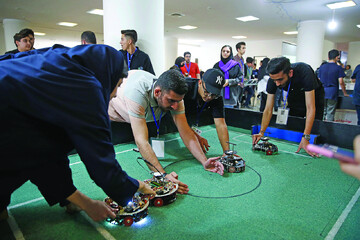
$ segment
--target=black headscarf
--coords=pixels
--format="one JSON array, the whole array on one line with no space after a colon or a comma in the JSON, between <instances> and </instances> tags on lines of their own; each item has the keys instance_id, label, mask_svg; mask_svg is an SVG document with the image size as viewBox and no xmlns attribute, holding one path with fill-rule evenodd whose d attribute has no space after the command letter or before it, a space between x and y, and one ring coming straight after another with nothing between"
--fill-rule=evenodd
<instances>
[{"instance_id":1,"label":"black headscarf","mask_svg":"<svg viewBox=\"0 0 360 240\"><path fill-rule=\"evenodd\" d=\"M270 60L269 58L265 58L262 60L262 64L259 70L258 75L258 80L264 79L263 78L264 76L268 74L266 70L268 63Z\"/></svg>"},{"instance_id":2,"label":"black headscarf","mask_svg":"<svg viewBox=\"0 0 360 240\"><path fill-rule=\"evenodd\" d=\"M180 56L181 57L176 58L175 63L175 65L179 68L183 67L184 65L185 58Z\"/></svg>"},{"instance_id":3,"label":"black headscarf","mask_svg":"<svg viewBox=\"0 0 360 240\"><path fill-rule=\"evenodd\" d=\"M221 49L220 55L221 59L221 61L225 64L232 59L233 59L233 54L231 46L227 45L224 45ZM229 57L225 59L225 58L222 57L222 50L226 47L228 47L230 49L230 53Z\"/></svg>"}]
</instances>

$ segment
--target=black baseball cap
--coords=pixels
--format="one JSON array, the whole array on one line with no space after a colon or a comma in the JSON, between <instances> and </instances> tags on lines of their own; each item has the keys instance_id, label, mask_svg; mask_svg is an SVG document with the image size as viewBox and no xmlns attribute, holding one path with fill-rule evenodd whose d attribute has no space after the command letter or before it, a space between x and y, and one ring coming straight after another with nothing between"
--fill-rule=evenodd
<instances>
[{"instance_id":1,"label":"black baseball cap","mask_svg":"<svg viewBox=\"0 0 360 240\"><path fill-rule=\"evenodd\" d=\"M206 71L203 76L203 80L205 83L206 90L211 93L216 95L220 95L221 91L222 88L225 83L225 79L223 74L220 70L213 68L211 68Z\"/></svg>"}]
</instances>

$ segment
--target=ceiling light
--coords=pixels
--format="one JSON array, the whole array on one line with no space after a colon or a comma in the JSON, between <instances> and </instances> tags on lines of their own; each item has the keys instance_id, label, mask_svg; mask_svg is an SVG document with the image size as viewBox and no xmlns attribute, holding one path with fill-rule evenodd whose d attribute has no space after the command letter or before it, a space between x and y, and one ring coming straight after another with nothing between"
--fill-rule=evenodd
<instances>
[{"instance_id":1,"label":"ceiling light","mask_svg":"<svg viewBox=\"0 0 360 240\"><path fill-rule=\"evenodd\" d=\"M168 16L174 17L178 17L178 18L186 16L184 14L175 12L175 13L168 14L170 15Z\"/></svg>"},{"instance_id":2,"label":"ceiling light","mask_svg":"<svg viewBox=\"0 0 360 240\"><path fill-rule=\"evenodd\" d=\"M67 22L60 22L58 23L57 24L57 25L69 27L73 27L79 24L75 23Z\"/></svg>"},{"instance_id":3,"label":"ceiling light","mask_svg":"<svg viewBox=\"0 0 360 240\"><path fill-rule=\"evenodd\" d=\"M357 28L360 28L360 24L355 26L359 27Z\"/></svg>"},{"instance_id":4,"label":"ceiling light","mask_svg":"<svg viewBox=\"0 0 360 240\"><path fill-rule=\"evenodd\" d=\"M41 36L47 35L45 34L47 33L38 32L34 32L34 35Z\"/></svg>"},{"instance_id":5,"label":"ceiling light","mask_svg":"<svg viewBox=\"0 0 360 240\"><path fill-rule=\"evenodd\" d=\"M294 35L298 34L298 31L289 31L287 32L283 32L284 34L289 35Z\"/></svg>"},{"instance_id":6,"label":"ceiling light","mask_svg":"<svg viewBox=\"0 0 360 240\"><path fill-rule=\"evenodd\" d=\"M244 39L248 37L244 36L232 36L232 38L237 39Z\"/></svg>"},{"instance_id":7,"label":"ceiling light","mask_svg":"<svg viewBox=\"0 0 360 240\"><path fill-rule=\"evenodd\" d=\"M178 27L182 29L189 30L195 29L198 27L194 26L187 25L183 26Z\"/></svg>"},{"instance_id":8,"label":"ceiling light","mask_svg":"<svg viewBox=\"0 0 360 240\"><path fill-rule=\"evenodd\" d=\"M335 9L349 7L356 6L355 2L351 1L346 1L344 2L338 2L330 4L326 4L327 7L331 9Z\"/></svg>"},{"instance_id":9,"label":"ceiling light","mask_svg":"<svg viewBox=\"0 0 360 240\"><path fill-rule=\"evenodd\" d=\"M103 9L93 9L89 11L87 11L87 13L92 14L99 15L103 15Z\"/></svg>"},{"instance_id":10,"label":"ceiling light","mask_svg":"<svg viewBox=\"0 0 360 240\"><path fill-rule=\"evenodd\" d=\"M332 30L336 28L337 27L337 23L333 20L332 21L328 23L328 28Z\"/></svg>"},{"instance_id":11,"label":"ceiling light","mask_svg":"<svg viewBox=\"0 0 360 240\"><path fill-rule=\"evenodd\" d=\"M239 17L235 19L245 22L250 21L259 20L259 18L252 16L247 16L243 17Z\"/></svg>"}]
</instances>

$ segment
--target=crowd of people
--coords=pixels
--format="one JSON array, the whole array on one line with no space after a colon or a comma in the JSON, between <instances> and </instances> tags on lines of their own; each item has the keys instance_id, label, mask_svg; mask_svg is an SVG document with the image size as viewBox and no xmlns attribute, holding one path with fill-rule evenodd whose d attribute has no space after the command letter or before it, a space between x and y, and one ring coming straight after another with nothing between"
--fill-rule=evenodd
<instances>
[{"instance_id":1,"label":"crowd of people","mask_svg":"<svg viewBox=\"0 0 360 240\"><path fill-rule=\"evenodd\" d=\"M121 205L127 203L137 191L152 195L156 194L147 184L131 177L123 170L116 159L111 140L110 121L129 123L137 146L143 158L147 159L151 170L160 172L168 179L179 184L178 193L188 194L189 186L180 181L176 172L166 173L149 141L147 122L155 122L159 134L161 118L166 112L170 112L182 140L191 153L206 170L223 175L224 168L217 158L206 158L206 152L210 149L209 141L201 136L199 124L203 111L210 111L216 127L219 142L224 152L229 149L229 134L225 119L225 105L250 107L250 100L254 93L254 87L246 84L255 74L265 82L262 92L263 113L260 132L253 135L253 144L257 143L264 134L270 122L275 104L286 115L306 117L304 133L297 152L303 149L311 156L318 156L307 150L314 119L323 120L324 108L327 116L331 116L334 106L333 97L340 82L345 96L347 95L342 79L346 74L333 64L337 61L338 52L331 50L329 54L329 62L319 69L320 80L307 63L291 63L286 57L264 58L258 72L251 57L244 59L246 45L243 41L235 45L237 54L233 56L232 46L226 45L221 48L219 61L211 69L201 72L197 63L191 61L191 52L185 52L183 57L178 57L173 67L156 77L149 56L136 46L138 36L135 30L121 30L121 51L106 45L97 45L95 33L86 30L81 36L81 45L71 48L60 45L41 49L34 49L34 32L30 29L23 29L13 37L17 48L0 57L0 120L2 164L0 171L0 217L6 219L11 194L24 183L29 180L36 185L50 205L59 203L64 206L74 206L84 210L93 220L100 220L115 216L113 210L103 202L91 199L77 190L73 183L67 155L72 149L76 149L90 176L110 197ZM354 102L360 114L360 64L350 77L355 80ZM360 166L341 163L343 171L360 178ZM360 163L360 138L354 142L357 159ZM284 108L276 103L285 90L287 96L283 99ZM188 122L189 116L197 116L193 122Z\"/></svg>"}]
</instances>

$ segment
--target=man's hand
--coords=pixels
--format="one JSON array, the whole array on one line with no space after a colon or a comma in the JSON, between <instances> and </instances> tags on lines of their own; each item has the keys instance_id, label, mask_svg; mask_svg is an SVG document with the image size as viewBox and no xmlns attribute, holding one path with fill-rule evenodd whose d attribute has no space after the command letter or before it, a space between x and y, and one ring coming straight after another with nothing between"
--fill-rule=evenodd
<instances>
[{"instance_id":1,"label":"man's hand","mask_svg":"<svg viewBox=\"0 0 360 240\"><path fill-rule=\"evenodd\" d=\"M349 97L351 95L347 94L344 94L345 97Z\"/></svg>"},{"instance_id":2,"label":"man's hand","mask_svg":"<svg viewBox=\"0 0 360 240\"><path fill-rule=\"evenodd\" d=\"M154 197L156 195L155 191L153 191L151 187L147 184L142 181L139 181L138 179L139 185L139 187L137 191L142 193L146 195L150 195L150 197Z\"/></svg>"},{"instance_id":3,"label":"man's hand","mask_svg":"<svg viewBox=\"0 0 360 240\"><path fill-rule=\"evenodd\" d=\"M204 138L200 136L198 136L198 140L201 147L204 153L208 153L206 152L208 151L210 146L209 145L207 139Z\"/></svg>"},{"instance_id":4,"label":"man's hand","mask_svg":"<svg viewBox=\"0 0 360 240\"><path fill-rule=\"evenodd\" d=\"M185 184L178 180L178 175L174 172L172 172L168 174L167 173L166 178L169 180L174 183L177 183L178 184L178 188L177 192L181 194L187 194L189 190L188 185Z\"/></svg>"},{"instance_id":5,"label":"man's hand","mask_svg":"<svg viewBox=\"0 0 360 240\"><path fill-rule=\"evenodd\" d=\"M297 151L295 152L298 153L299 153L300 150L303 149L311 156L314 157L319 157L319 154L314 153L308 150L307 151L307 146L309 143L309 141L304 138L303 137L300 143Z\"/></svg>"},{"instance_id":6,"label":"man's hand","mask_svg":"<svg viewBox=\"0 0 360 240\"><path fill-rule=\"evenodd\" d=\"M258 143L260 140L264 135L264 134L260 132L260 133L252 135L252 141L253 139L252 143L253 145Z\"/></svg>"},{"instance_id":7,"label":"man's hand","mask_svg":"<svg viewBox=\"0 0 360 240\"><path fill-rule=\"evenodd\" d=\"M358 135L354 140L353 142L355 159L358 163L358 165L349 163L341 162L340 160L340 166L343 172L344 172L359 179L360 181L360 135Z\"/></svg>"},{"instance_id":8,"label":"man's hand","mask_svg":"<svg viewBox=\"0 0 360 240\"><path fill-rule=\"evenodd\" d=\"M85 204L85 205L83 209L90 218L95 221L100 221L104 220L108 218L115 218L116 216L114 212L116 211L116 210L112 208L107 204L104 202L96 200L92 200Z\"/></svg>"},{"instance_id":9,"label":"man's hand","mask_svg":"<svg viewBox=\"0 0 360 240\"><path fill-rule=\"evenodd\" d=\"M203 165L205 170L220 174L221 175L223 175L224 171L224 168L222 164L218 161L217 160L221 157L212 157L214 158L209 158Z\"/></svg>"}]
</instances>

